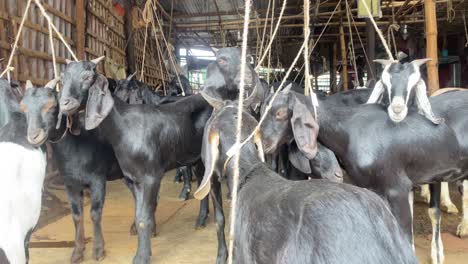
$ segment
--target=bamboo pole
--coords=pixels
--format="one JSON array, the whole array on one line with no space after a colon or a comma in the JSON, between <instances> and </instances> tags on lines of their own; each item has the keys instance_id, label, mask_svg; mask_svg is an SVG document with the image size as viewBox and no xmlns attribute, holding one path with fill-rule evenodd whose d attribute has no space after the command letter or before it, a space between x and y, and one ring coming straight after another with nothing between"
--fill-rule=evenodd
<instances>
[{"instance_id":1,"label":"bamboo pole","mask_svg":"<svg viewBox=\"0 0 468 264\"><path fill-rule=\"evenodd\" d=\"M77 40L76 44L77 56L80 59L85 59L85 42L86 34L85 25L86 21L85 6L84 0L77 0L76 3L76 9L75 13L76 17L76 33Z\"/></svg>"},{"instance_id":2,"label":"bamboo pole","mask_svg":"<svg viewBox=\"0 0 468 264\"><path fill-rule=\"evenodd\" d=\"M435 0L425 0L424 3L426 21L425 25L426 37L426 46L427 48L426 53L426 57L433 59L427 63L427 69L428 83L429 91L431 94L439 89L438 61L437 38L437 20L436 15Z\"/></svg>"},{"instance_id":3,"label":"bamboo pole","mask_svg":"<svg viewBox=\"0 0 468 264\"><path fill-rule=\"evenodd\" d=\"M344 31L342 21L341 21L339 29L340 37L341 54L342 70L343 90L346 91L348 90L348 78L347 63L346 48L347 50L345 39ZM341 4L339 7L339 11L341 11Z\"/></svg>"}]
</instances>

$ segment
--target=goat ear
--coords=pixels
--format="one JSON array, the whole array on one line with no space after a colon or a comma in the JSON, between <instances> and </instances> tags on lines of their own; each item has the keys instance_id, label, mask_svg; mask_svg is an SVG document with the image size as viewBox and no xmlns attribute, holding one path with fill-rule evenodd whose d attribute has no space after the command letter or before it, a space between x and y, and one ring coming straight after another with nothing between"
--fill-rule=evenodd
<instances>
[{"instance_id":1,"label":"goat ear","mask_svg":"<svg viewBox=\"0 0 468 264\"><path fill-rule=\"evenodd\" d=\"M384 66L386 66L394 62L395 61L390 60L380 59L375 59L374 62L378 63Z\"/></svg>"},{"instance_id":2,"label":"goat ear","mask_svg":"<svg viewBox=\"0 0 468 264\"><path fill-rule=\"evenodd\" d=\"M371 94L366 103L367 104L373 104L378 102L385 90L385 89L381 80L377 81Z\"/></svg>"},{"instance_id":3,"label":"goat ear","mask_svg":"<svg viewBox=\"0 0 468 264\"><path fill-rule=\"evenodd\" d=\"M202 150L205 167L205 172L202 181L194 195L195 199L201 200L205 198L209 194L211 187L211 179L215 171L215 167L219 156L219 135L218 131L214 130L209 133L207 140L204 140L203 148Z\"/></svg>"},{"instance_id":4,"label":"goat ear","mask_svg":"<svg viewBox=\"0 0 468 264\"><path fill-rule=\"evenodd\" d=\"M293 114L291 120L292 128L295 140L300 151L304 154L307 159L313 159L317 153L317 138L319 127L318 123L315 120L311 112L307 107L305 103L301 102L296 96L295 101L293 107Z\"/></svg>"},{"instance_id":5,"label":"goat ear","mask_svg":"<svg viewBox=\"0 0 468 264\"><path fill-rule=\"evenodd\" d=\"M27 79L26 84L25 86L26 90L30 89L34 87L31 81L29 79L28 81Z\"/></svg>"},{"instance_id":6,"label":"goat ear","mask_svg":"<svg viewBox=\"0 0 468 264\"><path fill-rule=\"evenodd\" d=\"M411 63L419 67L432 60L431 58L423 58L425 59L421 59L413 60Z\"/></svg>"},{"instance_id":7,"label":"goat ear","mask_svg":"<svg viewBox=\"0 0 468 264\"><path fill-rule=\"evenodd\" d=\"M290 92L292 87L292 83L289 83L284 89L283 88L281 92L284 94L288 94Z\"/></svg>"},{"instance_id":8,"label":"goat ear","mask_svg":"<svg viewBox=\"0 0 468 264\"><path fill-rule=\"evenodd\" d=\"M45 86L45 88L54 89L60 80L60 78L56 78L48 82Z\"/></svg>"},{"instance_id":9,"label":"goat ear","mask_svg":"<svg viewBox=\"0 0 468 264\"><path fill-rule=\"evenodd\" d=\"M300 151L295 143L291 144L290 143L289 149L288 158L291 163L294 167L302 172L307 174L311 173L310 161L307 158L304 154Z\"/></svg>"},{"instance_id":10,"label":"goat ear","mask_svg":"<svg viewBox=\"0 0 468 264\"><path fill-rule=\"evenodd\" d=\"M94 83L89 90L88 99L86 107L85 126L86 130L90 130L96 128L107 116L113 108L114 102L110 91L108 87L108 83L107 79L103 75L99 74L96 79Z\"/></svg>"},{"instance_id":11,"label":"goat ear","mask_svg":"<svg viewBox=\"0 0 468 264\"><path fill-rule=\"evenodd\" d=\"M255 134L254 135L254 142L257 147L258 154L261 161L264 162L265 162L263 146L263 144L260 130L257 130Z\"/></svg>"},{"instance_id":12,"label":"goat ear","mask_svg":"<svg viewBox=\"0 0 468 264\"><path fill-rule=\"evenodd\" d=\"M130 81L136 76L137 72L136 70L135 72L127 77L127 81Z\"/></svg>"},{"instance_id":13,"label":"goat ear","mask_svg":"<svg viewBox=\"0 0 468 264\"><path fill-rule=\"evenodd\" d=\"M72 60L67 59L65 60L67 65L73 62Z\"/></svg>"},{"instance_id":14,"label":"goat ear","mask_svg":"<svg viewBox=\"0 0 468 264\"><path fill-rule=\"evenodd\" d=\"M97 65L98 64L105 59L105 56L100 56L102 57L99 57L95 59L94 59L90 61Z\"/></svg>"}]
</instances>

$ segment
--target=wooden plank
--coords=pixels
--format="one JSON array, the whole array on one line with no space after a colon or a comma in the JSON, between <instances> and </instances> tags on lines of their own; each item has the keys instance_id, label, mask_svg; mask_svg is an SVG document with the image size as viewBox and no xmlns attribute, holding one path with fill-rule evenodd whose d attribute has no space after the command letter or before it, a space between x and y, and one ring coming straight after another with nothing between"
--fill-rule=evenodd
<instances>
[{"instance_id":1,"label":"wooden plank","mask_svg":"<svg viewBox=\"0 0 468 264\"><path fill-rule=\"evenodd\" d=\"M31 22L26 20L24 24L24 27L36 30L37 31L41 32L48 35L49 33L48 28L38 25L40 24L31 23ZM76 45L75 44L75 43L71 38L64 36L63 36L65 40L68 43L72 46ZM12 18L12 21L17 24L19 25L21 21L20 22L21 18L18 17ZM58 39L58 36L55 32L53 37Z\"/></svg>"},{"instance_id":2,"label":"wooden plank","mask_svg":"<svg viewBox=\"0 0 468 264\"><path fill-rule=\"evenodd\" d=\"M105 25L107 25L105 19L100 16L99 15L96 11L93 10L88 8L88 12L92 14L94 17L95 18ZM109 30L110 29L118 35L123 38L125 38L125 36L120 32L113 27L109 26Z\"/></svg>"},{"instance_id":3,"label":"wooden plank","mask_svg":"<svg viewBox=\"0 0 468 264\"><path fill-rule=\"evenodd\" d=\"M77 47L77 55L78 59L85 59L85 47L86 37L85 30L86 22L85 5L84 0L76 0L75 13L75 17L77 20L76 25L77 37L76 49Z\"/></svg>"},{"instance_id":4,"label":"wooden plank","mask_svg":"<svg viewBox=\"0 0 468 264\"><path fill-rule=\"evenodd\" d=\"M75 24L75 20L71 17L66 15L60 11L53 7L48 4L44 3L43 5L46 10L52 14L68 22L69 23L74 25Z\"/></svg>"}]
</instances>

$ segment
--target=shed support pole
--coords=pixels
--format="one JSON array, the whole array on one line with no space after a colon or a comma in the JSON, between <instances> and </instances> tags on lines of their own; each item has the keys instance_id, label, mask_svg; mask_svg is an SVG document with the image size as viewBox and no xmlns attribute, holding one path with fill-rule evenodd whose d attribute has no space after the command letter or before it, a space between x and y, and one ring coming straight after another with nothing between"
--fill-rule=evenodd
<instances>
[{"instance_id":1,"label":"shed support pole","mask_svg":"<svg viewBox=\"0 0 468 264\"><path fill-rule=\"evenodd\" d=\"M126 53L128 74L132 74L137 71L136 70L136 60L134 38L134 32L132 18L133 8L129 7L130 8L126 8L125 15L124 19L125 33L127 40Z\"/></svg>"},{"instance_id":2,"label":"shed support pole","mask_svg":"<svg viewBox=\"0 0 468 264\"><path fill-rule=\"evenodd\" d=\"M426 42L427 51L426 49L426 57L433 59L427 63L428 89L431 94L439 89L438 61L437 36L437 24L435 4L435 0L424 0L425 16Z\"/></svg>"},{"instance_id":3,"label":"shed support pole","mask_svg":"<svg viewBox=\"0 0 468 264\"><path fill-rule=\"evenodd\" d=\"M339 31L340 33L341 57L342 67L342 72L341 79L342 77L343 90L346 91L348 90L348 77L347 62L346 49L346 45L343 26L341 23Z\"/></svg>"},{"instance_id":4,"label":"shed support pole","mask_svg":"<svg viewBox=\"0 0 468 264\"><path fill-rule=\"evenodd\" d=\"M76 47L77 55L78 59L84 60L85 58L85 48L86 30L85 32L86 22L85 5L84 0L76 0L76 16L75 14L76 20L76 31L77 29Z\"/></svg>"},{"instance_id":5,"label":"shed support pole","mask_svg":"<svg viewBox=\"0 0 468 264\"><path fill-rule=\"evenodd\" d=\"M337 48L336 43L330 43L329 46L329 61L330 81L330 91L331 93L335 93L336 87L336 52Z\"/></svg>"}]
</instances>

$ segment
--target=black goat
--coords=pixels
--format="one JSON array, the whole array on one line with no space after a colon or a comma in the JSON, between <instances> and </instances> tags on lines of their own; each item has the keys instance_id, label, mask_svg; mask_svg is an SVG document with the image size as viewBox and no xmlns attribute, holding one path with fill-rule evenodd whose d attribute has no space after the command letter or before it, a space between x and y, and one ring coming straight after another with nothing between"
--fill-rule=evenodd
<instances>
[{"instance_id":1,"label":"black goat","mask_svg":"<svg viewBox=\"0 0 468 264\"><path fill-rule=\"evenodd\" d=\"M408 241L402 234L397 222L384 202L375 194L364 189L345 184L337 184L321 180L299 181L288 181L268 168L263 161L263 156L260 135L258 133L253 142L249 142L241 148L239 169L240 173L238 192L237 214L235 218L234 263L418 263ZM202 199L210 192L210 182L218 180L212 174L233 178L233 159L229 160L225 154L234 143L237 108L228 105L216 110L208 122L204 135L202 156L207 167L202 184L195 194L195 198ZM257 124L253 117L244 111L243 118L242 138L246 138Z\"/></svg>"},{"instance_id":2,"label":"black goat","mask_svg":"<svg viewBox=\"0 0 468 264\"><path fill-rule=\"evenodd\" d=\"M412 239L412 186L428 183L434 183L431 193L439 194L431 196L429 213L435 227L433 231L433 261L443 262L443 254L442 243L440 239L440 212L439 207L440 193L440 181L455 180L465 177L467 163L459 148L459 143L453 130L445 124L435 126L422 116L416 113L412 113L399 123L395 123L389 119L385 109L379 105L362 105L345 107L329 104L325 100L320 102L319 115L320 127L319 140L333 151L342 162L352 181L359 186L372 189L388 200L393 212L409 239ZM313 119L312 114L313 110L309 99L302 95L284 89L277 98L262 127L266 153L272 152L288 138L297 137L291 128L290 122L294 116L306 115ZM431 160L427 158L428 153L435 155Z\"/></svg>"},{"instance_id":3,"label":"black goat","mask_svg":"<svg viewBox=\"0 0 468 264\"><path fill-rule=\"evenodd\" d=\"M94 237L93 256L97 261L105 258L104 242L101 225L102 212L104 204L107 180L113 180L123 178L121 171L111 147L97 140L97 131L82 131L79 136L69 135L63 119L62 129L56 129L57 122L58 106L57 92L53 88L56 82L52 81L44 88L28 88L21 102L21 108L27 117L27 136L29 143L35 146L40 146L49 141L53 153L53 157L64 183L71 207L72 216L75 227L75 247L71 257L71 263L83 262L85 246L83 208L83 192L86 188L90 188L91 198L91 217L94 228Z\"/></svg>"},{"instance_id":4,"label":"black goat","mask_svg":"<svg viewBox=\"0 0 468 264\"><path fill-rule=\"evenodd\" d=\"M138 250L132 262L137 263L149 263L151 254L151 231L155 229L155 213L161 180L165 171L186 165L198 164L197 175L203 168L200 157L203 129L211 113L212 109L206 101L199 95L189 96L175 103L161 105L157 107L149 105L128 105L117 99L113 98L107 86L107 79L96 72L96 66L104 57L91 61L72 62L68 64L64 73L63 86L60 99L60 110L67 115L75 114L81 105L86 106L85 129L90 130L96 128L103 134L103 140L111 144L124 175L135 194L136 224L138 235ZM205 225L208 202L206 198L202 203L200 210L205 213L200 215L196 225Z\"/></svg>"}]
</instances>

